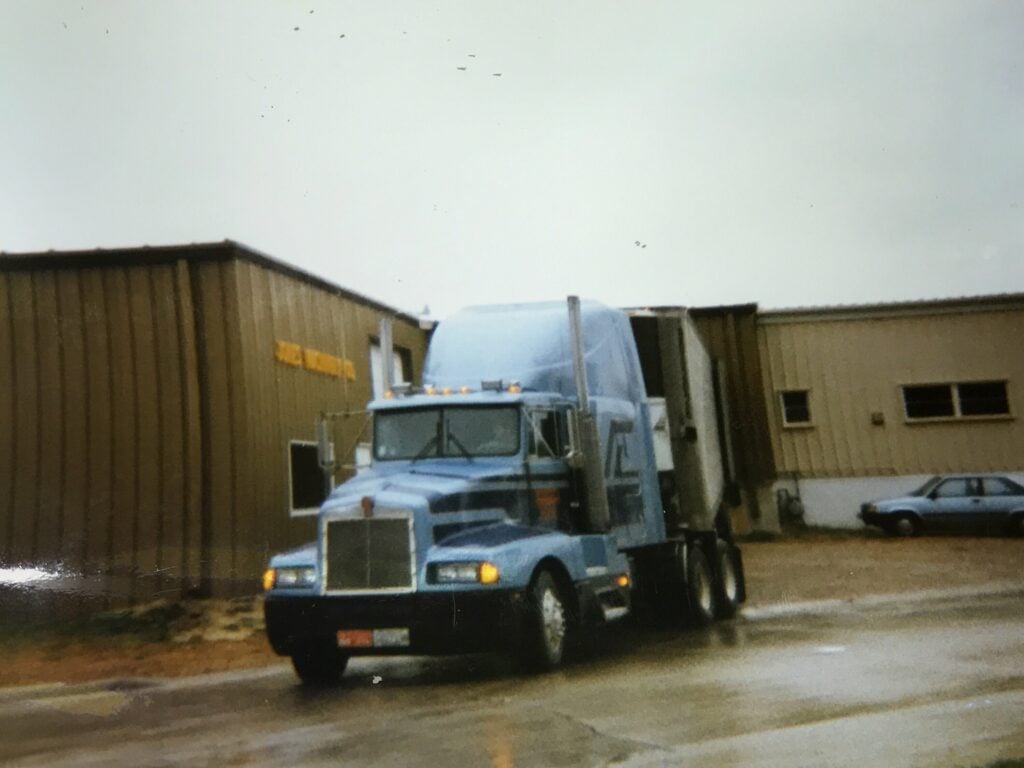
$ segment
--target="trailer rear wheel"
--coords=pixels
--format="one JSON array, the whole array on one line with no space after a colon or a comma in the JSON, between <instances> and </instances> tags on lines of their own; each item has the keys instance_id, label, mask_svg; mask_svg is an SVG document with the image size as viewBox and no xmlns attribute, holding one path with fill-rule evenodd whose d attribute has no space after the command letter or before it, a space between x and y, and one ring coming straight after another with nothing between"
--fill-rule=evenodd
<instances>
[{"instance_id":1,"label":"trailer rear wheel","mask_svg":"<svg viewBox=\"0 0 1024 768\"><path fill-rule=\"evenodd\" d=\"M349 659L349 655L341 651L329 641L325 641L305 643L294 650L291 656L293 667L298 676L305 685L322 687L335 686L340 683Z\"/></svg>"},{"instance_id":2,"label":"trailer rear wheel","mask_svg":"<svg viewBox=\"0 0 1024 768\"><path fill-rule=\"evenodd\" d=\"M695 543L689 546L687 550L686 577L685 592L687 612L687 621L690 625L700 627L708 625L715 619L715 593L713 577L706 557L700 545Z\"/></svg>"},{"instance_id":3,"label":"trailer rear wheel","mask_svg":"<svg viewBox=\"0 0 1024 768\"><path fill-rule=\"evenodd\" d=\"M568 613L565 600L557 583L549 571L543 570L538 573L528 591L526 613L516 657L521 667L529 671L549 671L561 663L565 647L568 624Z\"/></svg>"},{"instance_id":4,"label":"trailer rear wheel","mask_svg":"<svg viewBox=\"0 0 1024 768\"><path fill-rule=\"evenodd\" d=\"M715 616L719 619L728 619L734 617L738 609L740 598L740 577L735 548L726 541L718 540L716 546L717 567L714 581L715 593Z\"/></svg>"}]
</instances>

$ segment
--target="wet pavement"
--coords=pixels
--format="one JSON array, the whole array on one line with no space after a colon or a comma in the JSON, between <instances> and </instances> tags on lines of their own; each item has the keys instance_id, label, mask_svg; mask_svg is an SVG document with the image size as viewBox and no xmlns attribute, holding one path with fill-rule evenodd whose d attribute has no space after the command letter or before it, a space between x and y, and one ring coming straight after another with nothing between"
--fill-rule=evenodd
<instances>
[{"instance_id":1,"label":"wet pavement","mask_svg":"<svg viewBox=\"0 0 1024 768\"><path fill-rule=\"evenodd\" d=\"M440 659L360 659L352 662L342 689L312 692L299 687L288 666L168 682L128 680L97 685L0 690L0 765L231 765L462 766L802 766L974 766L1024 755L1024 590L1009 594L830 606L827 613L763 613L698 632L653 631L624 627L608 634L595 654L552 675L519 678L502 659L483 656Z\"/></svg>"}]
</instances>

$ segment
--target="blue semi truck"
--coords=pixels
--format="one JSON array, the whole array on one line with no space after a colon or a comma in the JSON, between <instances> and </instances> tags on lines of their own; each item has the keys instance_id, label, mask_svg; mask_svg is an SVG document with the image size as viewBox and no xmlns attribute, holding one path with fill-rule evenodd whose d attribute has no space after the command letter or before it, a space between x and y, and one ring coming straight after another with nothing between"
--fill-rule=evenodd
<instances>
[{"instance_id":1,"label":"blue semi truck","mask_svg":"<svg viewBox=\"0 0 1024 768\"><path fill-rule=\"evenodd\" d=\"M312 684L338 683L351 655L440 654L487 651L507 652L523 669L546 670L559 666L567 650L598 626L640 611L697 625L733 616L745 596L742 561L729 524L728 432L716 370L684 309L622 311L572 297L566 302L479 307L461 311L438 325L429 345L421 386L397 384L367 406L372 415L372 464L332 491L319 511L316 542L273 557L264 576L266 629L275 652L290 657L300 680Z\"/></svg>"}]
</instances>

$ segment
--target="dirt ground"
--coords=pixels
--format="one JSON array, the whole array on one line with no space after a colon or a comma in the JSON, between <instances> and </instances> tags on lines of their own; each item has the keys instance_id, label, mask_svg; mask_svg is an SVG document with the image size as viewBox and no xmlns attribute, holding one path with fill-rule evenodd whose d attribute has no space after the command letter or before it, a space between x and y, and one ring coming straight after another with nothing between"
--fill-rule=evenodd
<instances>
[{"instance_id":1,"label":"dirt ground","mask_svg":"<svg viewBox=\"0 0 1024 768\"><path fill-rule=\"evenodd\" d=\"M742 545L748 589L748 607L826 599L845 599L922 590L1011 583L1024 585L1024 539L930 537L913 539L889 539L867 535L806 534L767 542L748 542ZM135 613L155 610L170 615L165 630L166 639L156 642L124 631L69 639L68 635L20 637L3 642L5 663L0 669L0 687L52 682L79 682L99 679L145 677L163 678L265 666L283 661L271 652L263 635L259 597L216 601L197 601L175 605L169 613L166 606L144 607Z\"/></svg>"}]
</instances>

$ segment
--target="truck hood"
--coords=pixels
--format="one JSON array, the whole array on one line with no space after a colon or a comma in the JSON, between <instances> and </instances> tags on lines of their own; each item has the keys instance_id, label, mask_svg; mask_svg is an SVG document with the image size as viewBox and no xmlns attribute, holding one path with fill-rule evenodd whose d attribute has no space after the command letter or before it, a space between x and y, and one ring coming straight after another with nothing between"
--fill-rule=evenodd
<instances>
[{"instance_id":1,"label":"truck hood","mask_svg":"<svg viewBox=\"0 0 1024 768\"><path fill-rule=\"evenodd\" d=\"M352 478L334 490L324 505L325 509L352 505L362 497L397 494L422 497L432 512L451 512L485 507L490 508L505 506L523 486L524 475L519 470L520 465L479 461L460 464L438 461L405 463L393 470L372 470Z\"/></svg>"}]
</instances>

